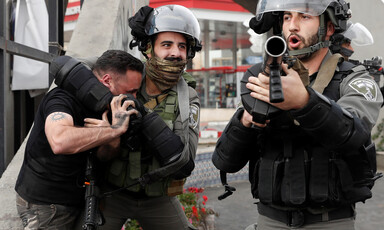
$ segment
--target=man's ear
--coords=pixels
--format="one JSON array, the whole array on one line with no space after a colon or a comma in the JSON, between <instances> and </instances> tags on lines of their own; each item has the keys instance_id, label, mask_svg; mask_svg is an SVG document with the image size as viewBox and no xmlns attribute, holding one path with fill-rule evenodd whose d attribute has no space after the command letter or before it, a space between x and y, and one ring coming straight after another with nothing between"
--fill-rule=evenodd
<instances>
[{"instance_id":1,"label":"man's ear","mask_svg":"<svg viewBox=\"0 0 384 230\"><path fill-rule=\"evenodd\" d=\"M153 47L151 42L148 42L147 47L147 49L145 53L149 59L150 57L151 59L152 53L152 51Z\"/></svg>"},{"instance_id":2,"label":"man's ear","mask_svg":"<svg viewBox=\"0 0 384 230\"><path fill-rule=\"evenodd\" d=\"M328 21L327 24L327 37L331 37L334 33L335 32L335 28L334 24L330 21Z\"/></svg>"},{"instance_id":3,"label":"man's ear","mask_svg":"<svg viewBox=\"0 0 384 230\"><path fill-rule=\"evenodd\" d=\"M100 82L107 87L110 88L111 84L111 78L110 74L104 74L100 79L99 77Z\"/></svg>"}]
</instances>

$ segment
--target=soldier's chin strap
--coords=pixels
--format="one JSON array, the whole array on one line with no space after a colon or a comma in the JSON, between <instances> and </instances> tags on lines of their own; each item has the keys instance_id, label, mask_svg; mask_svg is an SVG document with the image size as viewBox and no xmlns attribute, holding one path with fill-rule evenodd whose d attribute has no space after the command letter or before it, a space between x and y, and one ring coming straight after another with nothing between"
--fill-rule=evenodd
<instances>
[{"instance_id":1,"label":"soldier's chin strap","mask_svg":"<svg viewBox=\"0 0 384 230\"><path fill-rule=\"evenodd\" d=\"M325 48L330 46L331 44L331 42L327 40L327 41L320 42L313 45L312 46L297 50L289 50L288 53L291 56L296 56L309 53L313 53L321 49L321 48Z\"/></svg>"},{"instance_id":2,"label":"soldier's chin strap","mask_svg":"<svg viewBox=\"0 0 384 230\"><path fill-rule=\"evenodd\" d=\"M233 187L228 185L227 181L226 172L220 170L220 177L222 184L225 188L225 190L224 194L221 195L217 198L220 200L222 200L233 194L234 191L236 191L236 188Z\"/></svg>"}]
</instances>

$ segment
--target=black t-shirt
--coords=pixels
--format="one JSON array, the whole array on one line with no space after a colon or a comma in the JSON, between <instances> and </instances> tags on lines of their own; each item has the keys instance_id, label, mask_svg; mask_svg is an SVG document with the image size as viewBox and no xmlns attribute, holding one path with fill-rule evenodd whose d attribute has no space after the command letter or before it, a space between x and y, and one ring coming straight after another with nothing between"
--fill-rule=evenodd
<instances>
[{"instance_id":1,"label":"black t-shirt","mask_svg":"<svg viewBox=\"0 0 384 230\"><path fill-rule=\"evenodd\" d=\"M74 126L83 126L85 117L92 116L84 110L80 103L71 95L67 92L56 87L46 95L39 106L31 133L26 146L24 160L17 180L15 189L19 195L29 202L37 204L58 204L72 206L77 206L82 205L84 198L84 191L83 184L87 153L85 152L76 154L64 155L55 155L51 149L44 131L45 125L45 121L48 115L54 112L64 112L70 114L73 118Z\"/></svg>"}]
</instances>

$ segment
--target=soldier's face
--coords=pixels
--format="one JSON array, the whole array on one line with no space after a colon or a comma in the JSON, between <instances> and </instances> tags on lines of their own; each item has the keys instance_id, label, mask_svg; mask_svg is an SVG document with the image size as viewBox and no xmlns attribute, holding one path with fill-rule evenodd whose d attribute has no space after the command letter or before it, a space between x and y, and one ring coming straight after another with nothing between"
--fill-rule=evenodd
<instances>
[{"instance_id":1,"label":"soldier's face","mask_svg":"<svg viewBox=\"0 0 384 230\"><path fill-rule=\"evenodd\" d=\"M157 57L168 60L176 60L174 61L186 60L187 52L187 44L186 39L182 34L174 32L162 32L157 35L154 46L154 52ZM148 54L149 58L152 55Z\"/></svg>"},{"instance_id":2,"label":"soldier's face","mask_svg":"<svg viewBox=\"0 0 384 230\"><path fill-rule=\"evenodd\" d=\"M289 50L293 50L302 49L308 47L317 43L318 42L318 38L317 34L320 22L318 16L313 16L306 14L295 12L284 12L283 23L283 33L285 38L287 42L288 48Z\"/></svg>"}]
</instances>

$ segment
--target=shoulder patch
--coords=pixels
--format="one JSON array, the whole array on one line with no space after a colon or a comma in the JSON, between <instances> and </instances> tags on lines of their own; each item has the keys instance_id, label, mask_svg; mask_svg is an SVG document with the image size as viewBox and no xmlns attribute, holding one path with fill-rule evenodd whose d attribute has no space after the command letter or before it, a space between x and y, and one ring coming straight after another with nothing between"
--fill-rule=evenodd
<instances>
[{"instance_id":1,"label":"shoulder patch","mask_svg":"<svg viewBox=\"0 0 384 230\"><path fill-rule=\"evenodd\" d=\"M193 104L190 106L189 121L189 126L194 129L196 128L199 122L199 107L197 105Z\"/></svg>"},{"instance_id":2,"label":"shoulder patch","mask_svg":"<svg viewBox=\"0 0 384 230\"><path fill-rule=\"evenodd\" d=\"M357 78L353 80L349 83L349 85L350 87L360 94L361 94L369 101L375 101L377 100L377 96L378 90L376 84L373 80L361 78Z\"/></svg>"}]
</instances>

